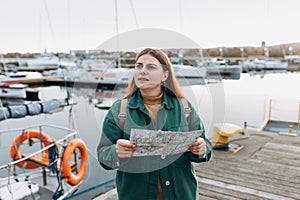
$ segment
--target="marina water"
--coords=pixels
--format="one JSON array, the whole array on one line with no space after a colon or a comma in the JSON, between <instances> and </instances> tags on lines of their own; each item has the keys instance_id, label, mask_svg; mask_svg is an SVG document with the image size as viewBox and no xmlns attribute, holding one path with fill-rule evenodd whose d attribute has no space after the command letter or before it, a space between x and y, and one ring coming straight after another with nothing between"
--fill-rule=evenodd
<instances>
[{"instance_id":1,"label":"marina water","mask_svg":"<svg viewBox=\"0 0 300 200\"><path fill-rule=\"evenodd\" d=\"M213 124L222 122L235 124L241 126L246 121L250 127L256 128L260 127L269 116L269 103L271 98L273 103L271 117L280 120L297 122L299 109L300 95L299 89L297 89L300 82L300 73L276 73L274 74L259 74L255 75L247 74L242 74L240 80L225 80L204 85L183 86L183 90L187 97L198 111L206 127L208 137L211 137ZM108 184L100 190L85 190L85 188L91 188L114 178L115 172L102 169L97 160L96 151L101 132L101 126L107 110L103 110L96 108L91 97L95 90L95 88L86 89L73 87L75 88L67 88L67 90L73 94L73 98L78 103L71 108L65 108L62 111L51 114L43 114L36 116L30 116L20 119L11 119L0 122L0 130L9 129L37 124L53 124L59 126L75 128L79 132L80 136L85 142L89 150L89 168L82 189L83 193L74 199L90 198L102 191L108 190L112 187L112 183ZM37 88L40 90L39 96L41 100L48 100L56 98L60 99L66 97L67 92L65 87L54 86ZM9 155L1 155L1 159L10 159ZM3 136L0 136L0 145L3 145Z\"/></svg>"}]
</instances>

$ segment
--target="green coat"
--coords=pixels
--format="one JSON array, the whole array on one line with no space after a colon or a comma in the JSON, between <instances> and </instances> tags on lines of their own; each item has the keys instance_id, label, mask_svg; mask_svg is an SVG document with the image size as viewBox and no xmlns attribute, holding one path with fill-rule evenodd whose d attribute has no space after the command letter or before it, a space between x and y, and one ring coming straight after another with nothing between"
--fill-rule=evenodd
<instances>
[{"instance_id":1,"label":"green coat","mask_svg":"<svg viewBox=\"0 0 300 200\"><path fill-rule=\"evenodd\" d=\"M190 162L204 162L209 160L211 156L211 145L205 136L205 130L203 124L200 119L195 110L189 102L191 111L189 125L187 123L181 101L174 97L168 95L164 92L161 106L157 113L156 123L152 122L150 114L143 104L140 92L138 90L128 99L127 112L127 117L124 126L124 131L120 130L118 116L120 109L120 100L116 101L108 112L104 120L101 138L97 150L98 159L102 167L106 169L118 169L117 173L116 182L119 200L156 200L158 184L158 177L160 177L164 196L164 200L193 200L198 199L197 181L192 163ZM170 156L159 156L135 157L124 159L119 159L116 153L116 141L119 139L130 139L130 128L159 130L166 131L182 131L203 130L201 137L206 140L207 148L206 155L200 157L189 152Z\"/></svg>"}]
</instances>

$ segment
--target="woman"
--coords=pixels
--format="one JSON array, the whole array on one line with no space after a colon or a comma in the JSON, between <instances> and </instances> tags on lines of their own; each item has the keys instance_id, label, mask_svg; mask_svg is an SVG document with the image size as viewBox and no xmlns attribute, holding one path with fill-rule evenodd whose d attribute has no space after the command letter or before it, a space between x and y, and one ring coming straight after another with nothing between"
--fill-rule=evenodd
<instances>
[{"instance_id":1,"label":"woman","mask_svg":"<svg viewBox=\"0 0 300 200\"><path fill-rule=\"evenodd\" d=\"M204 162L209 160L211 155L210 147L210 143L205 136L205 132L204 127L198 115L190 103L188 105L191 111L187 120L181 100L184 96L175 77L171 63L166 54L162 51L157 49L147 48L140 52L136 58L134 75L129 83L127 91L123 99L127 99L126 112L127 117L123 125L118 117L120 113L121 100L116 101L108 112L103 123L101 139L97 149L98 159L101 165L106 169L118 169L116 181L119 200L167 199L178 200L186 199L191 200L198 199L197 182L194 169L190 162ZM169 156L156 156L132 157L137 145L130 142L130 131L132 128L139 129L170 131L180 131L184 132L196 130L204 130L199 138L190 145L188 150L182 154Z\"/></svg>"}]
</instances>

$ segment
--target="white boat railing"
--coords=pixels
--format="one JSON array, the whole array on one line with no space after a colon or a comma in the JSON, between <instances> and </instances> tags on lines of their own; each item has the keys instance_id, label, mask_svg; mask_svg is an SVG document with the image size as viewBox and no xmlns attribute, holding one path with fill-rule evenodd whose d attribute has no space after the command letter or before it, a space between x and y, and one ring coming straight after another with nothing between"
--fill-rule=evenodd
<instances>
[{"instance_id":1,"label":"white boat railing","mask_svg":"<svg viewBox=\"0 0 300 200\"><path fill-rule=\"evenodd\" d=\"M34 128L39 128L40 132L41 131L44 129L41 127L47 127L59 129L70 132L64 137L58 140L56 140L57 144L66 143L69 138L74 137L79 133L75 130L68 128L58 126L50 125L42 124L44 125L37 125L24 128L13 129L7 130L0 130L0 134L19 131L23 132L26 130L28 130ZM3 169L8 168L17 164L18 163L25 161L32 157L49 149L55 145L56 144L52 143L38 150L31 154L14 161L8 163L0 166L0 170Z\"/></svg>"}]
</instances>

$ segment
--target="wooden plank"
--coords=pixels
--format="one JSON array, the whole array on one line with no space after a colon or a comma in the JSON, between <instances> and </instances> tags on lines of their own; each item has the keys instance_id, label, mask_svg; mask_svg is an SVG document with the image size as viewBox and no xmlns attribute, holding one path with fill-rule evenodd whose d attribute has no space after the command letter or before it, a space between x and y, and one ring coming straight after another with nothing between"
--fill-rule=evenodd
<instances>
[{"instance_id":1,"label":"wooden plank","mask_svg":"<svg viewBox=\"0 0 300 200\"><path fill-rule=\"evenodd\" d=\"M201 182L199 182L199 192L201 196L208 196L214 199L222 199L220 200L226 199L230 200L241 199L263 199L253 195L242 192L240 192L225 188L216 186L214 185L208 184Z\"/></svg>"},{"instance_id":2,"label":"wooden plank","mask_svg":"<svg viewBox=\"0 0 300 200\"><path fill-rule=\"evenodd\" d=\"M1 82L8 83L12 82L23 83L42 83L46 81L54 80L58 79L62 80L62 77L60 76L45 76L47 77L31 78L13 78L1 80Z\"/></svg>"},{"instance_id":3,"label":"wooden plank","mask_svg":"<svg viewBox=\"0 0 300 200\"><path fill-rule=\"evenodd\" d=\"M47 154L43 152L40 153L35 155L29 158L28 157L28 161L30 161L41 166L46 167L50 164L49 163L48 154ZM26 157L31 155L31 153L26 153L28 154L22 154L22 158Z\"/></svg>"},{"instance_id":4,"label":"wooden plank","mask_svg":"<svg viewBox=\"0 0 300 200\"><path fill-rule=\"evenodd\" d=\"M18 70L19 71L27 71L40 72L52 70L54 70L58 69L58 66L49 66L41 67L43 66L37 67L20 67L19 65ZM12 69L8 68L8 71L12 71Z\"/></svg>"},{"instance_id":5,"label":"wooden plank","mask_svg":"<svg viewBox=\"0 0 300 200\"><path fill-rule=\"evenodd\" d=\"M199 199L204 200L216 200L216 198L213 198L209 196L204 196L206 195L199 194L198 198L199 196Z\"/></svg>"},{"instance_id":6,"label":"wooden plank","mask_svg":"<svg viewBox=\"0 0 300 200\"><path fill-rule=\"evenodd\" d=\"M211 161L209 163L214 160L218 160L218 162L225 161L223 162L230 162L230 165L241 166L239 165L244 164L248 165L251 164L254 168L255 166L262 167L269 167L268 164L264 163L264 160L262 159L253 159L253 158L256 154L260 152L261 151L257 151L248 159L237 159L229 157L223 156L218 156L220 157L213 156ZM289 168L292 170L300 171L299 167L290 166L286 164L274 163L276 165L272 166L274 165L269 166L272 167L275 169L281 170L277 167L286 167L287 169ZM226 163L227 166L228 163ZM262 147L261 149L263 149Z\"/></svg>"},{"instance_id":7,"label":"wooden plank","mask_svg":"<svg viewBox=\"0 0 300 200\"><path fill-rule=\"evenodd\" d=\"M243 196L242 194L240 198L235 197L230 194L231 190L229 190L229 192L222 190L222 188L214 187L216 186L212 187L211 185L205 184L201 184L202 186L200 190L199 188L199 199L207 199L205 198L216 200L214 199L231 200L240 200ZM212 189L214 190L209 190Z\"/></svg>"},{"instance_id":8,"label":"wooden plank","mask_svg":"<svg viewBox=\"0 0 300 200\"><path fill-rule=\"evenodd\" d=\"M234 171L216 170L212 168L209 170L213 171L213 175L217 176L228 177L238 177L238 180L242 180L251 181L255 183L257 182L261 184L280 185L282 189L283 188L287 189L288 190L292 190L296 186L294 185L299 185L299 181L295 179L294 181L290 181L286 178L283 176L272 176L268 174L270 173L263 174L262 172L261 174L257 173L255 174L251 173L243 172L243 170L239 171ZM295 191L298 192L300 188L296 188ZM201 177L202 173L196 173ZM203 170L206 171L208 170ZM208 172L203 172L206 173Z\"/></svg>"},{"instance_id":9,"label":"wooden plank","mask_svg":"<svg viewBox=\"0 0 300 200\"><path fill-rule=\"evenodd\" d=\"M226 161L218 159L217 161L208 162L213 165L206 166L209 168L214 167L222 168L224 170L231 170L235 171L236 170L242 172L247 172L252 173L255 175L262 175L266 174L266 176L282 176L282 174L286 174L285 175L284 177L288 177L287 181L288 180L292 180L300 184L300 180L298 179L293 180L293 177L298 176L300 175L300 168L298 168L281 164L275 163L269 163L264 161L262 162L256 162L259 160L255 159L250 159L246 161L244 160L236 160Z\"/></svg>"},{"instance_id":10,"label":"wooden plank","mask_svg":"<svg viewBox=\"0 0 300 200\"><path fill-rule=\"evenodd\" d=\"M241 186L232 184L225 183L223 182L210 179L202 178L198 178L198 182L213 185L211 186L216 186L226 188L235 191L249 194L262 198L276 200L281 200L283 199L288 200L292 200L294 199L285 196L279 195L274 194L258 190Z\"/></svg>"},{"instance_id":11,"label":"wooden plank","mask_svg":"<svg viewBox=\"0 0 300 200\"><path fill-rule=\"evenodd\" d=\"M228 184L233 184L248 188L254 189L259 188L259 190L269 193L272 193L289 197L291 197L295 198L300 196L300 190L299 186L291 185L288 186L280 184L280 182L274 183L272 179L258 180L259 177L252 176L245 177L243 174L237 175L230 174L225 172L220 172L214 171L212 172L206 172L201 174L197 174L198 176L203 178L210 179L222 182Z\"/></svg>"},{"instance_id":12,"label":"wooden plank","mask_svg":"<svg viewBox=\"0 0 300 200\"><path fill-rule=\"evenodd\" d=\"M300 160L300 152L299 154L297 153L286 152L285 150L278 151L278 150L271 149L267 149L263 148L263 150L262 148L258 154L266 154L264 155L274 159L279 159L284 158L292 160Z\"/></svg>"},{"instance_id":13,"label":"wooden plank","mask_svg":"<svg viewBox=\"0 0 300 200\"><path fill-rule=\"evenodd\" d=\"M289 144L281 144L270 142L265 145L264 144L264 148L274 150L288 152L293 153L300 154L300 146L293 145Z\"/></svg>"},{"instance_id":14,"label":"wooden plank","mask_svg":"<svg viewBox=\"0 0 300 200\"><path fill-rule=\"evenodd\" d=\"M273 133L269 133L269 135L273 137L272 142L272 143L279 144L284 144L290 146L298 146L299 148L300 144L300 136L294 136L284 135Z\"/></svg>"},{"instance_id":15,"label":"wooden plank","mask_svg":"<svg viewBox=\"0 0 300 200\"><path fill-rule=\"evenodd\" d=\"M297 167L298 166L299 168L300 164L300 160L291 160L293 159L279 157L275 155L274 156L273 158L269 156L264 154L264 153L259 152L257 153L253 156L253 158L258 159L264 160L266 162L275 163L279 163L283 164Z\"/></svg>"},{"instance_id":16,"label":"wooden plank","mask_svg":"<svg viewBox=\"0 0 300 200\"><path fill-rule=\"evenodd\" d=\"M283 180L286 180L296 184L300 184L300 168L298 167L287 166L282 164L274 163L260 162L256 162L258 161L257 159L241 160L225 160L213 158L210 162L206 163L196 164L194 166L197 171L216 170L218 169L226 171L231 171L229 170L236 171L242 173L247 172L252 174L255 176L278 176L282 177ZM282 174L286 174L283 177Z\"/></svg>"},{"instance_id":17,"label":"wooden plank","mask_svg":"<svg viewBox=\"0 0 300 200\"><path fill-rule=\"evenodd\" d=\"M263 188L267 185L268 189L272 189L272 188L276 189L278 186L283 193L284 192L291 193L289 192L295 193L300 195L300 188L299 184L292 183L287 180L282 180L281 177L283 176L272 177L264 176L261 174L256 175L249 173L243 173L235 171L231 171L219 170L211 169L211 171L206 170L205 172L201 173L197 173L198 176L211 178L216 180L216 179L225 181L226 182L235 183L249 187L259 187ZM242 182L244 183L239 183Z\"/></svg>"},{"instance_id":18,"label":"wooden plank","mask_svg":"<svg viewBox=\"0 0 300 200\"><path fill-rule=\"evenodd\" d=\"M225 151L218 151L216 150L213 152L215 157L221 157L230 159L233 158L247 159L256 152L259 151L260 148L268 142L272 140L272 138L268 136L262 135L250 135L252 136L248 136L240 137L242 136L237 137L234 141L232 138L231 143L234 143L238 145L242 145L244 146L243 149L242 149L236 153L229 152Z\"/></svg>"},{"instance_id":19,"label":"wooden plank","mask_svg":"<svg viewBox=\"0 0 300 200\"><path fill-rule=\"evenodd\" d=\"M259 188L261 190L265 192L288 197L297 198L300 194L300 176L299 178L300 171L299 167L294 167L288 166L284 163L278 164L275 159L275 163L269 161L268 159L252 159L255 155L260 153L265 150L263 147L258 149L250 159L241 159L237 159L233 156L229 157L223 156L221 151L217 156L213 156L211 161L207 163L196 164L195 167L197 175L205 178L217 180L226 183L234 184L253 189ZM267 156L274 161L272 157L274 153Z\"/></svg>"}]
</instances>

